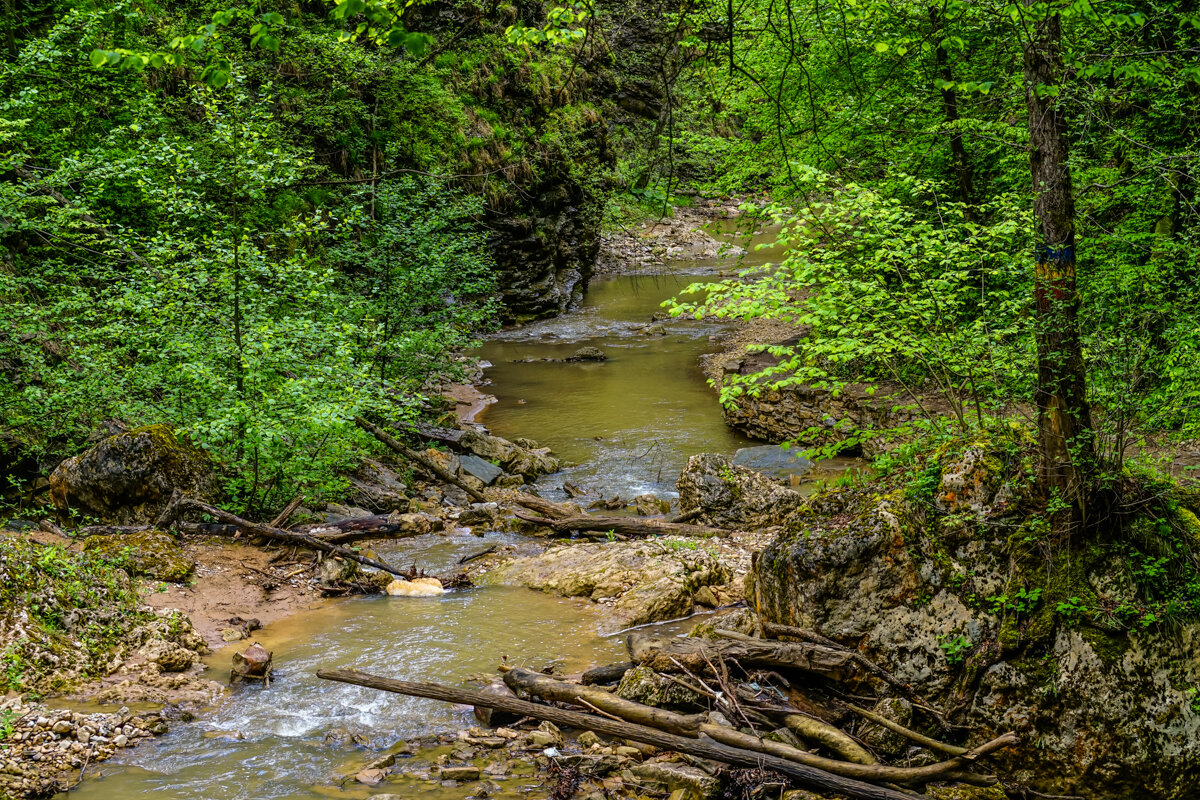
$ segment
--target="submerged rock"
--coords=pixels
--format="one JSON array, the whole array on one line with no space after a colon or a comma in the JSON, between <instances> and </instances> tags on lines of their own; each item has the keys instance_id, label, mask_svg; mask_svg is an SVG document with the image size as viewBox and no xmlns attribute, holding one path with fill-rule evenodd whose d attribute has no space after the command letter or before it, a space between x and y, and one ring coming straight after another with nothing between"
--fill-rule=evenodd
<instances>
[{"instance_id":1,"label":"submerged rock","mask_svg":"<svg viewBox=\"0 0 1200 800\"><path fill-rule=\"evenodd\" d=\"M490 579L498 582L516 584L564 596L577 596L611 604L615 617L607 622L610 629L680 617L693 611L696 593L701 587L727 583L732 576L729 569L691 540L668 540L594 543L552 547L539 556L517 559L490 572Z\"/></svg>"},{"instance_id":2,"label":"submerged rock","mask_svg":"<svg viewBox=\"0 0 1200 800\"><path fill-rule=\"evenodd\" d=\"M177 436L171 425L159 424L135 429L109 437L78 456L65 459L49 477L51 498L59 510L75 509L116 524L150 524L161 514L175 489L201 499L216 499L220 489L212 463L207 454L184 438Z\"/></svg>"},{"instance_id":3,"label":"submerged rock","mask_svg":"<svg viewBox=\"0 0 1200 800\"><path fill-rule=\"evenodd\" d=\"M701 512L698 520L719 527L738 529L750 529L781 524L786 517L804 503L804 497L795 491L782 487L762 474L734 464L729 458L718 454L701 454L690 457L676 484L679 495L679 510L685 514L697 509Z\"/></svg>"},{"instance_id":4,"label":"submerged rock","mask_svg":"<svg viewBox=\"0 0 1200 800\"><path fill-rule=\"evenodd\" d=\"M774 445L742 448L736 451L732 459L732 463L777 479L789 479L806 475L814 465L812 461L801 456L798 450Z\"/></svg>"},{"instance_id":5,"label":"submerged rock","mask_svg":"<svg viewBox=\"0 0 1200 800\"><path fill-rule=\"evenodd\" d=\"M586 346L578 349L570 356L565 360L574 362L585 361L605 361L608 357L606 353L598 347Z\"/></svg>"}]
</instances>

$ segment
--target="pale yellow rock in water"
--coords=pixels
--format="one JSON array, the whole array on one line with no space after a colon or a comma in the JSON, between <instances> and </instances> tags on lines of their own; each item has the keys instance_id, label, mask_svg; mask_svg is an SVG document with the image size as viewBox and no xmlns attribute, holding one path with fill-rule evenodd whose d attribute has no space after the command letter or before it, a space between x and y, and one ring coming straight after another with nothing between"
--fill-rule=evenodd
<instances>
[{"instance_id":1,"label":"pale yellow rock in water","mask_svg":"<svg viewBox=\"0 0 1200 800\"><path fill-rule=\"evenodd\" d=\"M415 579L411 581L400 579L393 580L386 588L386 593L391 596L411 596L416 597L442 595L445 591L440 581L436 578L425 577Z\"/></svg>"}]
</instances>

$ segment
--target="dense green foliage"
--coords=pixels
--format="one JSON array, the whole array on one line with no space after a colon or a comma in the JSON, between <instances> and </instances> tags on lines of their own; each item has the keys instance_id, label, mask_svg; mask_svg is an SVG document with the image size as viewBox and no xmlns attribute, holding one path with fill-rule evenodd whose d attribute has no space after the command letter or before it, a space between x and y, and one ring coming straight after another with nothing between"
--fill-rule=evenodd
<instances>
[{"instance_id":1,"label":"dense green foliage","mask_svg":"<svg viewBox=\"0 0 1200 800\"><path fill-rule=\"evenodd\" d=\"M738 6L731 40L691 37L695 55L676 126L676 160L697 171L696 185L711 193L769 189L775 202L762 212L781 226L782 264L706 290L701 302L681 305L680 313L782 318L813 327L797 346L779 351L785 362L770 378L838 386L853 380L893 381L937 395L950 417L966 423L968 405L985 412L1029 408L1035 376L1034 237L1026 101L1028 91L1055 97L1066 117L1077 208L1074 220L1087 378L1103 450L1120 458L1140 435L1168 431L1192 438L1200 428L1195 404L1197 307L1195 276L1200 218L1195 205L1200 82L1195 59L1200 40L1200 19L1191 3L1052 4L1014 5L960 2L904 4L831 0L802 8L757 1ZM1030 88L1022 71L1022 48L1049 13L1062 19L1062 81ZM725 3L699 8L693 29L728 24ZM726 397L762 386L754 379L726 387Z\"/></svg>"},{"instance_id":2,"label":"dense green foliage","mask_svg":"<svg viewBox=\"0 0 1200 800\"><path fill-rule=\"evenodd\" d=\"M230 491L250 508L275 506L299 490L332 491L366 444L349 420L372 410L395 420L417 413L423 383L453 368L454 352L489 322L494 279L479 220L481 202L445 181L419 174L449 170L464 108L449 86L399 52L343 42L339 26L320 13L281 33L273 53L231 33L221 39L222 79L211 79L211 53L146 71L95 67L88 52L116 41L153 48L197 25L197 18L125 7L59 12L1 68L0 157L10 180L0 183L4 220L0 277L0 400L9 455L46 458L72 452L108 418L132 425L167 421L188 432L225 466Z\"/></svg>"}]
</instances>

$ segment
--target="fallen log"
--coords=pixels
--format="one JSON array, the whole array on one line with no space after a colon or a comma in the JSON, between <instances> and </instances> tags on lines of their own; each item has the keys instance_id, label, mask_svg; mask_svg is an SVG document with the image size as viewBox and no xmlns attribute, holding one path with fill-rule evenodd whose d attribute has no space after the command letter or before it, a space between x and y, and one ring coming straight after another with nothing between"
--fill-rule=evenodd
<instances>
[{"instance_id":1,"label":"fallen log","mask_svg":"<svg viewBox=\"0 0 1200 800\"><path fill-rule=\"evenodd\" d=\"M244 532L303 546L313 549L334 554L367 566L387 572L398 577L404 577L406 573L380 561L366 557L340 546L303 533L288 531L245 520L233 514L198 500L189 498L181 501L181 509L193 509L209 515Z\"/></svg>"},{"instance_id":2,"label":"fallen log","mask_svg":"<svg viewBox=\"0 0 1200 800\"><path fill-rule=\"evenodd\" d=\"M585 685L589 685L613 683L622 679L627 671L634 667L633 662L622 662L620 663L592 668L582 673L581 682Z\"/></svg>"},{"instance_id":3,"label":"fallen log","mask_svg":"<svg viewBox=\"0 0 1200 800\"><path fill-rule=\"evenodd\" d=\"M633 661L648 666L656 672L677 672L682 668L693 672L704 673L711 672L713 664L721 660L732 660L744 667L786 668L799 670L838 681L844 681L855 672L853 668L856 663L849 652L811 643L787 643L753 639L660 638L648 635L630 634L627 638L627 647Z\"/></svg>"},{"instance_id":4,"label":"fallen log","mask_svg":"<svg viewBox=\"0 0 1200 800\"><path fill-rule=\"evenodd\" d=\"M911 785L946 779L952 774L959 781L986 786L996 784L995 777L964 772L969 761L1017 741L1015 734L1007 734L973 751L965 751L959 758L920 767L897 767L870 763L841 761L816 755L780 742L763 740L729 726L707 721L700 715L683 715L630 701L598 687L577 685L515 667L505 674L504 681L511 689L524 691L547 700L583 705L638 725L646 725L684 737L705 736L729 746L766 754L822 770L843 777L860 780Z\"/></svg>"},{"instance_id":5,"label":"fallen log","mask_svg":"<svg viewBox=\"0 0 1200 800\"><path fill-rule=\"evenodd\" d=\"M785 774L803 786L817 790L839 793L858 800L911 800L915 797L927 797L841 777L825 771L764 753L750 752L705 739L692 739L663 732L649 727L525 701L433 684L402 681L375 676L352 670L318 670L317 677L406 695L429 698L451 703L488 707L552 722L559 725L635 741L698 757L738 766L770 769Z\"/></svg>"},{"instance_id":6,"label":"fallen log","mask_svg":"<svg viewBox=\"0 0 1200 800\"><path fill-rule=\"evenodd\" d=\"M727 537L731 532L725 529L686 524L684 520L585 514L576 506L558 503L523 493L517 493L512 499L517 504L541 514L545 519L536 518L514 512L519 518L561 531L587 531L608 532L636 536L673 535L700 537Z\"/></svg>"},{"instance_id":7,"label":"fallen log","mask_svg":"<svg viewBox=\"0 0 1200 800\"><path fill-rule=\"evenodd\" d=\"M783 718L784 725L802 739L824 747L851 762L868 765L877 763L876 759L861 745L850 736L835 726L817 718L799 714L787 714Z\"/></svg>"},{"instance_id":8,"label":"fallen log","mask_svg":"<svg viewBox=\"0 0 1200 800\"><path fill-rule=\"evenodd\" d=\"M505 673L504 682L514 691L522 690L549 701L584 704L602 712L615 715L626 721L659 729L673 734L695 738L705 720L703 714L684 715L629 700L599 687L574 684L520 668L514 668Z\"/></svg>"},{"instance_id":9,"label":"fallen log","mask_svg":"<svg viewBox=\"0 0 1200 800\"><path fill-rule=\"evenodd\" d=\"M544 518L513 512L518 518L551 528L558 532L577 531L593 531L643 537L669 535L706 538L713 537L726 537L732 532L726 529L671 522L662 519L581 514L558 518Z\"/></svg>"},{"instance_id":10,"label":"fallen log","mask_svg":"<svg viewBox=\"0 0 1200 800\"><path fill-rule=\"evenodd\" d=\"M418 464L444 482L455 486L461 489L477 502L486 502L487 498L479 491L469 486L423 455L407 447L379 427L360 416L353 421L362 429L370 433L381 442L404 457Z\"/></svg>"},{"instance_id":11,"label":"fallen log","mask_svg":"<svg viewBox=\"0 0 1200 800\"><path fill-rule=\"evenodd\" d=\"M512 502L551 518L558 519L580 515L580 507L573 505L556 503L541 497L523 492L516 492L512 497Z\"/></svg>"},{"instance_id":12,"label":"fallen log","mask_svg":"<svg viewBox=\"0 0 1200 800\"><path fill-rule=\"evenodd\" d=\"M338 544L373 538L404 538L422 535L419 531L406 530L404 523L389 515L374 515L367 517L352 518L334 523L318 523L291 527L290 531L309 535L324 541Z\"/></svg>"}]
</instances>

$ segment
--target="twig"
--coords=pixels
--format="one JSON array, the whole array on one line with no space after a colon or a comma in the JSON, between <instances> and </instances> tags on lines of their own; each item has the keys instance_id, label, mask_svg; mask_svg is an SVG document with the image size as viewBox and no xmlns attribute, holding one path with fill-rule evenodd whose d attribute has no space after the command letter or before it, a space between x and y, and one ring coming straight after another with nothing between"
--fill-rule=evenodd
<instances>
[{"instance_id":1,"label":"twig","mask_svg":"<svg viewBox=\"0 0 1200 800\"><path fill-rule=\"evenodd\" d=\"M298 495L284 507L278 515L269 523L271 527L280 528L284 527L287 521L304 500L303 495Z\"/></svg>"},{"instance_id":2,"label":"twig","mask_svg":"<svg viewBox=\"0 0 1200 800\"><path fill-rule=\"evenodd\" d=\"M962 755L969 751L965 748L944 743L911 730L900 724L883 716L851 703L846 703L847 707L861 716L901 736L909 739L930 749L939 751L954 756Z\"/></svg>"}]
</instances>

